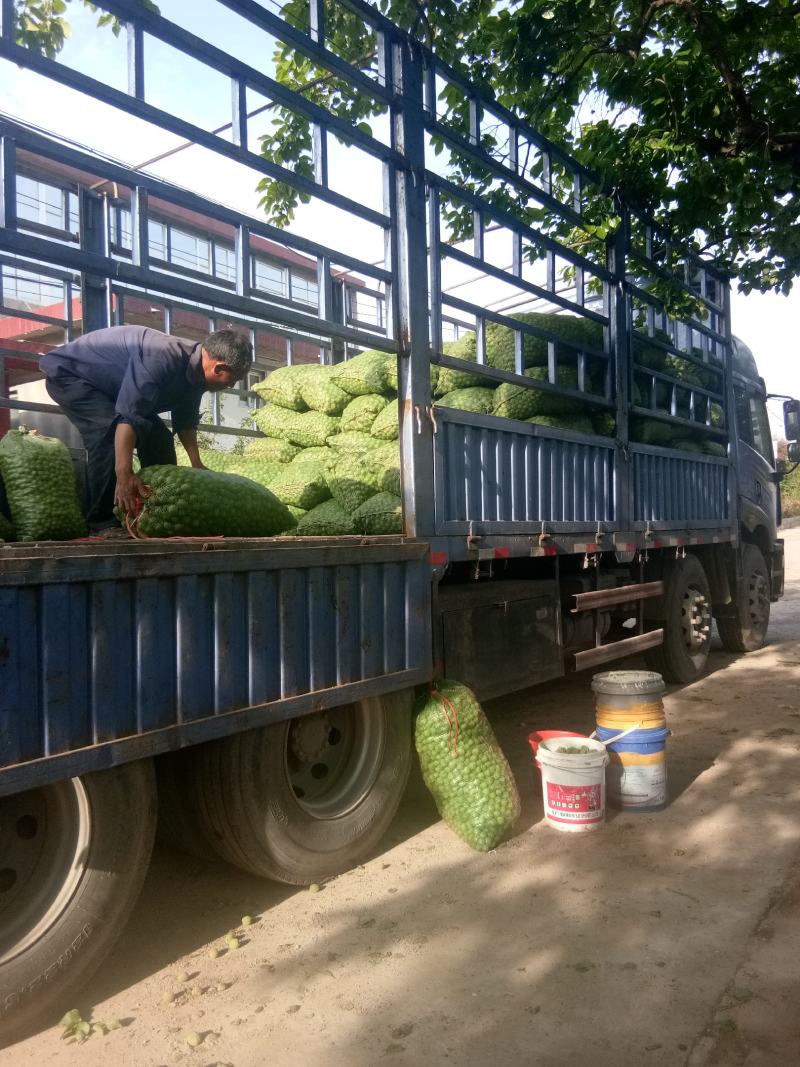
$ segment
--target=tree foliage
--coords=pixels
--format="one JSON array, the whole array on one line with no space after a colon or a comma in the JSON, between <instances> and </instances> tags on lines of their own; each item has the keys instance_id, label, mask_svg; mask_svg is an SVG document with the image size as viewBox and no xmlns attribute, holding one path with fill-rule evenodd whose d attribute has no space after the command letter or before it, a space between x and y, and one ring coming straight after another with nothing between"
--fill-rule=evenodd
<instances>
[{"instance_id":1,"label":"tree foliage","mask_svg":"<svg viewBox=\"0 0 800 1067\"><path fill-rule=\"evenodd\" d=\"M788 291L800 269L800 0L437 0L376 0L376 6L544 135L562 145L599 175L599 193L619 192L666 223L674 234L719 257L744 289ZM385 110L380 100L280 43L274 56L278 80L361 129L369 130ZM260 143L264 157L311 178L320 166L312 125L302 115L274 105L270 131ZM377 64L377 39L370 26L338 0L326 0L326 46L361 72L372 76ZM18 41L49 55L57 54L69 29L64 17L70 0L16 0ZM490 173L438 141L452 179L463 188L478 191L530 223L545 225L540 209L509 186L498 188ZM286 226L303 198L291 185L267 179L260 184L263 207L271 221ZM601 194L583 232L571 236L582 248L602 238L619 223ZM444 86L440 102L446 122L467 129L466 101L452 86ZM286 0L282 15L297 28L308 29L308 0ZM456 204L444 206L454 236L465 236L470 215ZM119 33L119 21L101 13L98 20ZM497 153L502 147L484 130L484 146Z\"/></svg>"}]
</instances>

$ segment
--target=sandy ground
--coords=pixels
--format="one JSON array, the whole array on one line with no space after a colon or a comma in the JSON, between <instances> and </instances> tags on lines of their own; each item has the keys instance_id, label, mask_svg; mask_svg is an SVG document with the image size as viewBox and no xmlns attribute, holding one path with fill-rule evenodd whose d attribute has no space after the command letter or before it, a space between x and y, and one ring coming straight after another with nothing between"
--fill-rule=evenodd
<instances>
[{"instance_id":1,"label":"sandy ground","mask_svg":"<svg viewBox=\"0 0 800 1067\"><path fill-rule=\"evenodd\" d=\"M590 730L593 718L588 674L495 702L488 710L519 781L525 805L517 837L489 855L474 854L442 825L419 781L413 783L380 855L313 893L265 883L222 865L205 864L159 847L141 900L112 957L75 1005L87 1019L123 1021L121 1029L78 1046L63 1043L54 1027L0 1054L1 1067L166 1065L370 1067L377 1063L418 1065L444 1059L466 1067L500 1064L685 1067L788 1065L798 1062L800 1018L796 1005L796 967L800 946L800 528L786 532L789 562L786 600L775 607L769 647L737 660L715 647L707 677L667 696L671 805L661 814L611 814L602 833L563 835L543 825L541 802L525 738L533 727ZM255 918L238 950L208 956L247 913ZM202 1039L194 1049L185 1041L189 1032Z\"/></svg>"}]
</instances>

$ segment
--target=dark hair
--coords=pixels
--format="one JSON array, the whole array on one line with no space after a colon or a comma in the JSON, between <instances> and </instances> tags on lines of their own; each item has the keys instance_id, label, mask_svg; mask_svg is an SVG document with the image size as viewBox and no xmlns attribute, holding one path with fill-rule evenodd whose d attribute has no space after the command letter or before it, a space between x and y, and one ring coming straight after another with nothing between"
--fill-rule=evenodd
<instances>
[{"instance_id":1,"label":"dark hair","mask_svg":"<svg viewBox=\"0 0 800 1067\"><path fill-rule=\"evenodd\" d=\"M203 347L211 358L223 363L239 377L243 377L253 362L253 355L252 346L248 340L233 330L223 329L210 334L203 343Z\"/></svg>"}]
</instances>

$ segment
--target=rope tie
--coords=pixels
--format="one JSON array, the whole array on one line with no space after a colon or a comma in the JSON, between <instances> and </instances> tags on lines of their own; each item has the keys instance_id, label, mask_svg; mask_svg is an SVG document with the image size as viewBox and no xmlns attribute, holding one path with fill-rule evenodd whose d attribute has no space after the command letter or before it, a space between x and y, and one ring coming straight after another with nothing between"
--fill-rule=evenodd
<instances>
[{"instance_id":1,"label":"rope tie","mask_svg":"<svg viewBox=\"0 0 800 1067\"><path fill-rule=\"evenodd\" d=\"M439 699L443 713L448 724L448 735L452 742L452 752L453 756L458 756L457 746L459 733L459 726L457 710L450 699L436 689L431 689L430 695Z\"/></svg>"}]
</instances>

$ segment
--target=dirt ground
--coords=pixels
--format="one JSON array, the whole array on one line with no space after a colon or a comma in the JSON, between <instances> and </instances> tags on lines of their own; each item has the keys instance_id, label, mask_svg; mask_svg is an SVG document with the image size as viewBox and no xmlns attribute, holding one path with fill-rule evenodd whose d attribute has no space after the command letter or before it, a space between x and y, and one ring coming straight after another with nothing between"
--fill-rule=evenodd
<instances>
[{"instance_id":1,"label":"dirt ground","mask_svg":"<svg viewBox=\"0 0 800 1067\"><path fill-rule=\"evenodd\" d=\"M220 864L205 864L159 846L141 900L112 957L75 1004L85 1018L122 1021L122 1028L79 1045L64 1044L54 1027L0 1054L0 1067L63 1067L187 1065L367 1067L382 1062L418 1065L444 1059L465 1067L508 1064L674 1067L781 1067L798 1062L800 1032L796 980L800 935L800 529L787 530L787 598L775 607L768 648L737 660L715 646L708 675L695 685L670 690L667 700L671 805L660 814L612 814L600 834L562 834L543 825L541 800L525 737L535 727L590 731L593 717L588 675L581 675L490 704L488 711L519 780L525 806L517 836L492 854L474 854L441 823L419 781L414 782L380 854L314 893L265 883ZM246 913L254 917L237 950L209 956Z\"/></svg>"}]
</instances>

